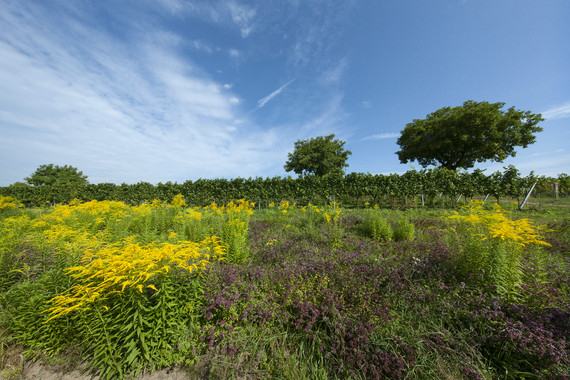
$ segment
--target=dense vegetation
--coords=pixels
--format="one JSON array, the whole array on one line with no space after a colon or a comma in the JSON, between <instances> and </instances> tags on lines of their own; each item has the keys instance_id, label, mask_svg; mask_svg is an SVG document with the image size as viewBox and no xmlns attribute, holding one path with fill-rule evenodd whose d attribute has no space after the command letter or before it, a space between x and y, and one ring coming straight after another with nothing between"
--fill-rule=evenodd
<instances>
[{"instance_id":1,"label":"dense vegetation","mask_svg":"<svg viewBox=\"0 0 570 380\"><path fill-rule=\"evenodd\" d=\"M504 171L485 175L483 171L477 170L471 172L442 169L411 170L403 174L375 175L364 173L351 173L344 176L329 175L322 177L311 175L294 178L289 177L217 179L200 179L179 184L170 182L154 185L146 182L116 185L111 183L87 184L83 186L69 185L48 185L30 186L22 183L0 188L0 195L10 196L29 206L39 206L47 204L68 203L75 199L86 201L95 200L115 200L134 206L155 199L166 201L181 193L189 204L205 206L213 202L224 204L236 199L248 199L256 202L258 206L266 206L272 202L279 202L284 199L302 204L321 204L335 200L349 207L362 207L367 200L380 205L398 205L409 206L415 204L433 205L438 204L453 206L456 200L480 196L484 198L488 195L497 202L506 197L517 199L520 203L527 192L538 179L533 195L552 194L553 181L558 181L561 197L570 194L570 176L561 173L557 178L539 177L533 174L523 177L514 166L507 166Z\"/></svg>"},{"instance_id":2,"label":"dense vegetation","mask_svg":"<svg viewBox=\"0 0 570 380\"><path fill-rule=\"evenodd\" d=\"M11 198L0 197L0 289L1 363L4 376L17 378L17 368L9 365L9 352L18 345L28 358L59 358L70 363L86 362L101 377L114 379L166 366L181 365L194 375L224 378L228 377L309 379L320 378L549 378L570 373L570 231L567 211L539 212L506 211L517 206L472 202L450 214L433 209L382 210L370 198L361 209L346 209L337 204L300 206L284 201L261 209L245 200L221 206L187 207L183 196L175 196L171 202L156 201L133 206L114 201L75 201L65 205L27 209Z\"/></svg>"},{"instance_id":3,"label":"dense vegetation","mask_svg":"<svg viewBox=\"0 0 570 380\"><path fill-rule=\"evenodd\" d=\"M300 140L295 143L294 151L288 154L288 158L283 168L288 172L292 171L297 174L302 175L312 174L321 177L328 175L343 175L345 167L349 166L346 162L349 156L352 152L344 149L345 142L338 139L334 139L335 135L333 134L326 136L321 136L307 140Z\"/></svg>"},{"instance_id":4,"label":"dense vegetation","mask_svg":"<svg viewBox=\"0 0 570 380\"><path fill-rule=\"evenodd\" d=\"M505 111L501 110L505 104L501 102L491 103L485 101L479 102L468 100L462 106L442 108L430 114L424 119L416 119L406 125L397 141L400 148L397 154L401 162L405 163L416 160L424 167L435 165L452 170L460 168L466 169L471 168L478 162L492 161L503 162L507 157L516 155L515 147L521 146L525 148L537 140L534 134L544 130L537 124L544 120L541 114L534 114L529 111L521 111L511 107Z\"/></svg>"}]
</instances>

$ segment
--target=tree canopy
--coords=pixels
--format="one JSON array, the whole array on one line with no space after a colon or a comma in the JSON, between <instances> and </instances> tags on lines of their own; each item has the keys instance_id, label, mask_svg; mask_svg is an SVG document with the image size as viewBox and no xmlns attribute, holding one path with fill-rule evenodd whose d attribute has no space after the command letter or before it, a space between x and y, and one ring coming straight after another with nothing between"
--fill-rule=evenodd
<instances>
[{"instance_id":1,"label":"tree canopy","mask_svg":"<svg viewBox=\"0 0 570 380\"><path fill-rule=\"evenodd\" d=\"M442 108L430 114L424 119L414 119L412 123L407 124L397 141L401 149L397 153L401 163L417 160L423 167L434 165L453 170L460 168L472 168L476 162L483 162L488 160L501 162L508 157L516 155L515 147L520 146L524 148L536 141L534 134L543 130L538 123L544 120L541 114L534 114L529 111L521 111L511 107L506 111L502 110L505 104L501 102L494 103L469 101L464 102L462 106Z\"/></svg>"},{"instance_id":2,"label":"tree canopy","mask_svg":"<svg viewBox=\"0 0 570 380\"><path fill-rule=\"evenodd\" d=\"M48 165L42 165L31 175L25 178L26 182L32 186L49 185L88 185L87 176L82 175L84 174L76 168L69 165L61 166L50 164Z\"/></svg>"},{"instance_id":3,"label":"tree canopy","mask_svg":"<svg viewBox=\"0 0 570 380\"><path fill-rule=\"evenodd\" d=\"M349 166L346 162L349 156L352 152L344 149L345 141L334 139L336 135L332 134L327 136L321 136L307 140L300 140L294 143L294 152L288 154L288 159L284 167L287 172L292 171L300 175L313 174L317 176L322 176L334 174L344 174L344 168Z\"/></svg>"}]
</instances>

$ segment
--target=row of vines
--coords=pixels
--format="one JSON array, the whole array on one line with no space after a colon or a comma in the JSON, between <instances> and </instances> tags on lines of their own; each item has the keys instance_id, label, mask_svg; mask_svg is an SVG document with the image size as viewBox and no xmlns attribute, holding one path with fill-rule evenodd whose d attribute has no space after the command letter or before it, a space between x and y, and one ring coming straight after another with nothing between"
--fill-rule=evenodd
<instances>
[{"instance_id":1,"label":"row of vines","mask_svg":"<svg viewBox=\"0 0 570 380\"><path fill-rule=\"evenodd\" d=\"M182 194L189 204L204 206L214 202L221 204L226 203L234 199L247 199L261 206L266 205L273 201L290 200L302 204L312 203L317 204L327 203L333 200L343 203L347 206L358 206L368 202L379 203L386 202L394 204L403 203L420 203L428 206L438 202L454 202L459 199L467 199L479 196L491 196L497 201L505 197L515 198L520 201L535 183L534 196L552 194L554 180L558 183L560 196L566 196L570 191L570 176L562 174L555 178L533 175L524 176L512 165L487 176L481 169L472 172L447 170L442 168L418 170L411 170L403 174L391 174L387 175L363 173L351 173L344 176L327 176L323 177L307 176L298 178L286 177L260 178L208 179L189 180L181 184L169 182L155 185L145 182L118 185L110 183L89 184L84 186L29 186L22 183L0 188L0 195L9 196L19 200L28 206L62 203L68 203L74 199L85 200L112 200L134 205L155 199L164 201L172 199L176 194Z\"/></svg>"}]
</instances>

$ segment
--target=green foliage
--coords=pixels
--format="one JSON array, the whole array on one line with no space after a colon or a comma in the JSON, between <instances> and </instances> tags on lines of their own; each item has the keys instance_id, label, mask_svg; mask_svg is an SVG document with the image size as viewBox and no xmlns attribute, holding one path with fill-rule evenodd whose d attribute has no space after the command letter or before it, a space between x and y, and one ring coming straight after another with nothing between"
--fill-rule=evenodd
<instances>
[{"instance_id":1,"label":"green foliage","mask_svg":"<svg viewBox=\"0 0 570 380\"><path fill-rule=\"evenodd\" d=\"M417 160L421 166L436 165L453 170L460 168L472 168L476 162L482 162L489 160L501 162L510 156L516 156L515 147L520 146L524 148L536 141L534 134L543 130L537 124L544 120L540 114L533 114L529 111L521 111L511 107L506 112L502 110L504 103L475 102L470 100L457 107L444 107L430 114L424 119L416 119L411 123L407 124L397 142L401 149L397 153L401 163Z\"/></svg>"},{"instance_id":2,"label":"green foliage","mask_svg":"<svg viewBox=\"0 0 570 380\"><path fill-rule=\"evenodd\" d=\"M512 297L517 288L521 283L523 275L521 267L523 248L527 246L532 249L537 249L541 246L549 246L536 231L540 230L527 219L512 220L508 215L499 205L495 205L491 210L484 208L479 202L471 202L461 214L456 212L449 218L461 221L455 230L459 252L457 265L462 275L471 278L481 279L488 284L495 285L499 293Z\"/></svg>"},{"instance_id":3,"label":"green foliage","mask_svg":"<svg viewBox=\"0 0 570 380\"><path fill-rule=\"evenodd\" d=\"M373 210L368 216L368 218L365 222L364 227L367 235L377 241L382 242L387 242L391 240L393 232L391 227L389 223L386 218L382 217L377 211Z\"/></svg>"},{"instance_id":4,"label":"green foliage","mask_svg":"<svg viewBox=\"0 0 570 380\"><path fill-rule=\"evenodd\" d=\"M197 343L197 336L185 335L188 345L183 350L175 348L181 335L180 329L192 323L196 316L202 292L197 278L162 276L156 280L157 292L147 288L143 293L133 288L126 288L123 293L119 291L79 312L74 312L48 321L49 299L74 283L72 279L61 271L49 271L37 281L25 281L2 294L0 300L3 310L1 324L8 328L19 342L30 348L31 352L42 352L49 355L56 355L77 344L91 359L90 366L97 371L101 379L117 379L136 374L144 368L154 369L182 362L190 364L194 361L189 342Z\"/></svg>"},{"instance_id":5,"label":"green foliage","mask_svg":"<svg viewBox=\"0 0 570 380\"><path fill-rule=\"evenodd\" d=\"M20 216L14 216L0 219L0 291L8 288L25 275L26 269L23 265L24 246L23 241L30 228L31 219L25 214Z\"/></svg>"},{"instance_id":6,"label":"green foliage","mask_svg":"<svg viewBox=\"0 0 570 380\"><path fill-rule=\"evenodd\" d=\"M29 348L30 355L36 352L42 352L49 355L54 355L60 352L71 343L74 338L74 331L66 318L49 325L43 323L49 318L45 313L49 306L48 301L60 291L71 285L70 279L64 275L63 270L53 269L44 273L35 281L28 279L15 285L0 295L0 305L3 311L0 315L0 324L11 332L14 338Z\"/></svg>"},{"instance_id":7,"label":"green foliage","mask_svg":"<svg viewBox=\"0 0 570 380\"><path fill-rule=\"evenodd\" d=\"M157 240L162 241L166 240L169 231L173 231L175 229L179 208L165 205L164 206L151 208L148 213L144 214L132 215L132 219L126 220L128 227L126 231L127 235L123 236L119 236L118 231L114 231L117 238L125 238L131 235L136 235L139 242L144 243L149 243ZM120 229L126 222L122 221L119 223L112 223L112 227L117 227Z\"/></svg>"},{"instance_id":8,"label":"green foliage","mask_svg":"<svg viewBox=\"0 0 570 380\"><path fill-rule=\"evenodd\" d=\"M249 248L247 239L248 229L248 221L242 221L238 218L229 218L224 224L222 230L222 235L221 237L227 251L226 257L229 262L234 263L241 263L246 261L249 257Z\"/></svg>"},{"instance_id":9,"label":"green foliage","mask_svg":"<svg viewBox=\"0 0 570 380\"><path fill-rule=\"evenodd\" d=\"M88 184L87 177L83 175L83 173L76 168L69 165L61 166L50 164L48 165L41 165L30 177L26 177L25 179L27 183L33 186L38 186L45 185L52 186L71 185L75 186Z\"/></svg>"},{"instance_id":10,"label":"green foliage","mask_svg":"<svg viewBox=\"0 0 570 380\"><path fill-rule=\"evenodd\" d=\"M18 257L11 268L22 271L0 290L0 372L5 342L21 344L27 357L40 357L92 364L94 378L134 378L137 372L178 365L193 371L196 378L288 378L295 379L358 378L507 378L512 377L555 378L569 372L570 358L567 352L569 288L567 279L570 230L567 214L524 212L551 224L545 238L551 245L546 251L535 250L538 238L527 219L509 219L487 204L481 212L460 212L454 219L442 218L438 210L350 210L333 203L326 207L302 207L285 202L254 213L252 224L247 224L252 206L244 201L231 205L188 209L181 202L145 204L132 208L118 202L78 202L36 210L18 210L17 214L0 219L0 247ZM189 271L173 263L176 242L203 236L219 235L221 245L247 248L247 266L226 261L241 261L238 249L234 259L204 264L205 270ZM386 220L393 221L393 229L414 230L414 234L399 232L414 240L380 245L362 236L363 227L369 234L390 226ZM444 175L451 183L437 185L455 192L462 181L470 179L462 173ZM520 283L514 298L500 290L489 292L498 279L504 284ZM409 172L398 186L425 178L423 172ZM78 265L57 257L68 255L75 256L79 250L86 254ZM354 180L363 185L381 177L358 175ZM149 235L145 238L131 237L132 244L117 244L134 233ZM215 254L214 240L199 253ZM503 243L518 238L526 247ZM133 276L117 272L129 266ZM157 241L144 243L154 235ZM178 262L186 266L186 256Z\"/></svg>"},{"instance_id":11,"label":"green foliage","mask_svg":"<svg viewBox=\"0 0 570 380\"><path fill-rule=\"evenodd\" d=\"M139 205L157 199L170 202L170 193L182 194L187 203L193 206L206 206L214 202L225 204L236 199L245 199L256 202L256 208L265 208L272 202L287 200L301 205L314 204L322 205L328 203L332 196L345 205L362 207L365 202L373 204L395 206L400 203L407 207L421 204L428 206L440 205L453 207L460 194L462 199L490 195L499 200L507 196L518 197L531 187L536 179L533 174L522 178L519 172L509 166L486 176L480 169L472 172L435 168L409 171L401 175L397 174L386 175L363 173L350 173L345 176L328 175L323 177L309 175L296 178L286 177L235 179L201 179L194 182L188 180L183 184L169 183L155 185L145 183L116 185L107 183L82 186L61 185L47 186L14 186L0 187L0 195L9 196L19 201L26 206L44 206L47 202L51 204L70 203L75 198L85 201L94 200L108 200L121 201L128 205ZM550 191L555 180L559 183L560 196L564 197L570 192L569 177L565 174L561 174L557 177L542 178L542 186L534 191L537 196L547 181ZM17 209L13 208L3 212L17 213Z\"/></svg>"},{"instance_id":12,"label":"green foliage","mask_svg":"<svg viewBox=\"0 0 570 380\"><path fill-rule=\"evenodd\" d=\"M393 239L397 242L405 240L413 240L415 237L415 226L406 218L402 217L395 221L393 225Z\"/></svg>"},{"instance_id":13,"label":"green foliage","mask_svg":"<svg viewBox=\"0 0 570 380\"><path fill-rule=\"evenodd\" d=\"M176 217L176 221L180 235L185 240L195 242L199 242L206 238L210 231L210 227L215 221L203 220L202 214L193 209L187 209Z\"/></svg>"},{"instance_id":14,"label":"green foliage","mask_svg":"<svg viewBox=\"0 0 570 380\"><path fill-rule=\"evenodd\" d=\"M346 163L348 156L352 154L350 151L343 149L345 142L334 138L336 136L332 134L327 136L321 136L307 140L300 140L295 143L294 153L288 153L288 159L284 167L287 172L293 171L297 174L302 175L313 174L319 177L327 175L340 175L344 174L344 168L349 166Z\"/></svg>"},{"instance_id":15,"label":"green foliage","mask_svg":"<svg viewBox=\"0 0 570 380\"><path fill-rule=\"evenodd\" d=\"M559 185L559 190L562 194L566 195L570 194L570 177L567 173L563 173L558 176L557 181Z\"/></svg>"},{"instance_id":16,"label":"green foliage","mask_svg":"<svg viewBox=\"0 0 570 380\"><path fill-rule=\"evenodd\" d=\"M195 279L176 280L171 276L163 276L156 281L157 292L149 289L142 293L131 287L123 293L116 293L105 301L95 305L87 311L74 316L82 329L76 333L84 335L87 340L88 351L93 353L92 367L99 370L99 377L112 379L135 375L145 368L154 369L191 359L191 352L176 350L176 339L180 334L180 328L191 322L200 296L199 286ZM196 337L186 337L196 343ZM111 305L110 309L104 306Z\"/></svg>"}]
</instances>

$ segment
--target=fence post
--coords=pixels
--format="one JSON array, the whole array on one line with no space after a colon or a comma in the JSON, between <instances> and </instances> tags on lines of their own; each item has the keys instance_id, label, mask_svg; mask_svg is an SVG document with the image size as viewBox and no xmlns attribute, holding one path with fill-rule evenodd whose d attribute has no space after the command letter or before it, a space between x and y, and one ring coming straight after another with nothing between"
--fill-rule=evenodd
<instances>
[{"instance_id":1,"label":"fence post","mask_svg":"<svg viewBox=\"0 0 570 380\"><path fill-rule=\"evenodd\" d=\"M525 198L519 207L519 210L522 210L523 207L526 202L530 196L535 187L538 182L538 180L537 179L527 194Z\"/></svg>"}]
</instances>

